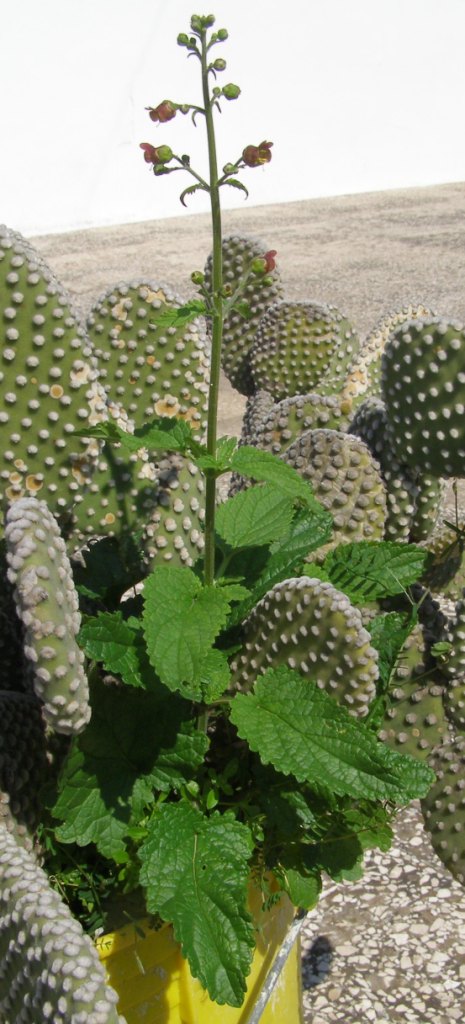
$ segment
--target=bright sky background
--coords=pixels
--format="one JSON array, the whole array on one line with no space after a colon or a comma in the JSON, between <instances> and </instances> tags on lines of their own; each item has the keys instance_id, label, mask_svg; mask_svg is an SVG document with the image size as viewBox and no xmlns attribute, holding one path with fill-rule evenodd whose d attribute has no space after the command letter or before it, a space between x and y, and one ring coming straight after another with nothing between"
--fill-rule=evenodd
<instances>
[{"instance_id":1,"label":"bright sky background","mask_svg":"<svg viewBox=\"0 0 465 1024\"><path fill-rule=\"evenodd\" d=\"M98 225L156 219L182 213L177 194L189 181L179 174L155 181L138 148L138 142L167 143L176 151L190 153L193 166L205 170L204 133L201 118L197 130L181 115L165 126L154 126L144 108L168 98L178 101L200 101L198 63L176 44L177 33L188 30L191 13L216 13L216 27L227 27L230 39L212 52L228 61L220 82L238 82L243 92L238 102L224 103L218 131L221 164L238 156L246 144L273 140L273 160L266 168L243 173L250 190L249 205L465 180L465 0L212 0L211 8L196 7L192 0L16 0L3 15L0 72L1 105L0 220L27 235ZM224 205L240 206L243 197L231 189L223 192ZM206 196L190 200L191 213L206 209Z\"/></svg>"}]
</instances>

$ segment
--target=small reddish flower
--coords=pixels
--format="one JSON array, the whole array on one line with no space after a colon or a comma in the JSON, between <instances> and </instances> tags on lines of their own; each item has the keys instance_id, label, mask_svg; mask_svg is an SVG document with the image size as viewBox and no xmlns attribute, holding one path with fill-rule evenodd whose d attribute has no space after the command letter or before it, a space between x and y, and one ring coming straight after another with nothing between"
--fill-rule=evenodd
<instances>
[{"instance_id":1,"label":"small reddish flower","mask_svg":"<svg viewBox=\"0 0 465 1024\"><path fill-rule=\"evenodd\" d=\"M269 273L275 269L276 265L275 258L277 254L277 250L271 250L260 257L255 257L252 262L250 268L254 274L261 276Z\"/></svg>"},{"instance_id":2,"label":"small reddish flower","mask_svg":"<svg viewBox=\"0 0 465 1024\"><path fill-rule=\"evenodd\" d=\"M141 143L140 147L144 152L144 158L146 162L155 165L163 164L169 162L172 158L173 154L171 148L167 146L154 147L154 146L148 143Z\"/></svg>"},{"instance_id":3,"label":"small reddish flower","mask_svg":"<svg viewBox=\"0 0 465 1024\"><path fill-rule=\"evenodd\" d=\"M175 117L177 108L170 100L164 100L155 108L148 107L149 115L152 121L157 122L164 123Z\"/></svg>"},{"instance_id":4,"label":"small reddish flower","mask_svg":"<svg viewBox=\"0 0 465 1024\"><path fill-rule=\"evenodd\" d=\"M277 250L269 250L263 257L266 263L265 272L268 273L272 271L276 268L276 263L275 258L277 255Z\"/></svg>"},{"instance_id":5,"label":"small reddish flower","mask_svg":"<svg viewBox=\"0 0 465 1024\"><path fill-rule=\"evenodd\" d=\"M256 167L269 162L271 159L271 148L274 143L263 141L257 146L248 145L243 151L242 158L245 164L250 167Z\"/></svg>"}]
</instances>

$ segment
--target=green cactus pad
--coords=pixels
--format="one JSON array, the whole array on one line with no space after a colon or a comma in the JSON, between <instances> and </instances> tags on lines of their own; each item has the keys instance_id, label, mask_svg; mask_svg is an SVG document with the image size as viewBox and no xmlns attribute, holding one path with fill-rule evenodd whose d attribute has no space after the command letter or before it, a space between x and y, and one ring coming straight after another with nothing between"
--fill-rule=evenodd
<instances>
[{"instance_id":1,"label":"green cactus pad","mask_svg":"<svg viewBox=\"0 0 465 1024\"><path fill-rule=\"evenodd\" d=\"M412 304L405 305L401 310L393 311L382 317L368 335L354 359L349 368L341 397L347 400L352 400L354 410L359 402L370 395L379 396L381 384L381 358L387 343L392 333L403 324L412 320L421 319L432 319L436 314L423 304Z\"/></svg>"},{"instance_id":2,"label":"green cactus pad","mask_svg":"<svg viewBox=\"0 0 465 1024\"><path fill-rule=\"evenodd\" d=\"M349 432L364 441L379 464L381 474L386 490L386 508L385 539L396 541L407 541L410 535L413 518L415 513L417 496L416 473L399 462L393 455L387 440L387 419L385 405L378 397L372 396L365 399L358 408L349 427Z\"/></svg>"},{"instance_id":3,"label":"green cactus pad","mask_svg":"<svg viewBox=\"0 0 465 1024\"><path fill-rule=\"evenodd\" d=\"M416 485L415 512L412 519L409 540L415 544L427 539L434 529L439 517L442 503L445 493L445 481L425 473L418 473L415 478Z\"/></svg>"},{"instance_id":4,"label":"green cactus pad","mask_svg":"<svg viewBox=\"0 0 465 1024\"><path fill-rule=\"evenodd\" d=\"M465 737L461 735L451 735L447 742L437 748L429 763L438 777L427 795L421 802L425 826L429 834L434 850L446 867L459 882L465 885Z\"/></svg>"},{"instance_id":5,"label":"green cactus pad","mask_svg":"<svg viewBox=\"0 0 465 1024\"><path fill-rule=\"evenodd\" d=\"M192 565L202 552L204 545L203 526L205 515L204 479L198 469L189 459L176 455L168 455L158 466L158 487L157 504L144 526L143 536L148 556L154 562L165 561L182 565Z\"/></svg>"},{"instance_id":6,"label":"green cactus pad","mask_svg":"<svg viewBox=\"0 0 465 1024\"><path fill-rule=\"evenodd\" d=\"M259 446L279 454L303 433L309 430L322 429L334 429L344 432L349 424L348 414L350 410L348 403L341 403L337 397L332 395L325 396L313 393L306 395L300 395L285 399L277 403L263 418L258 436Z\"/></svg>"},{"instance_id":7,"label":"green cactus pad","mask_svg":"<svg viewBox=\"0 0 465 1024\"><path fill-rule=\"evenodd\" d=\"M445 509L440 516L430 536L420 544L432 554L432 559L424 576L424 583L435 593L440 593L445 597L454 600L460 600L465 583L465 517L462 513L458 515L457 522L454 510L450 509ZM457 526L455 530L452 526L446 525L446 521Z\"/></svg>"},{"instance_id":8,"label":"green cactus pad","mask_svg":"<svg viewBox=\"0 0 465 1024\"><path fill-rule=\"evenodd\" d=\"M117 285L101 296L91 311L87 323L87 328L99 369L99 378L110 400L121 404L137 428L151 417L172 416L185 419L200 436L203 432L209 376L209 347L202 321L198 318L181 327L163 325L159 320L167 313L184 305L183 300L165 287L150 281L143 280L134 283Z\"/></svg>"},{"instance_id":9,"label":"green cactus pad","mask_svg":"<svg viewBox=\"0 0 465 1024\"><path fill-rule=\"evenodd\" d=\"M24 628L24 652L32 666L34 691L44 703L44 717L55 731L66 734L78 733L84 728L90 717L87 680L83 665L84 659L75 639L80 627L77 595L74 585L70 565L57 523L46 504L34 498L23 498L13 503L8 511L5 535L7 544L8 576L14 588L15 603Z\"/></svg>"},{"instance_id":10,"label":"green cactus pad","mask_svg":"<svg viewBox=\"0 0 465 1024\"><path fill-rule=\"evenodd\" d=\"M25 240L5 227L0 227L0 292L2 296L2 352L0 408L0 422L2 426L2 451L0 457L0 499L4 505L23 496L41 496L57 513L75 501L76 496L91 476L95 460L95 446L73 436L75 430L82 427L104 403L104 394L98 384L96 367L89 341L73 315L66 295L43 261Z\"/></svg>"},{"instance_id":11,"label":"green cactus pad","mask_svg":"<svg viewBox=\"0 0 465 1024\"><path fill-rule=\"evenodd\" d=\"M348 598L329 583L304 576L299 578L289 579L273 587L257 605L245 623L243 649L233 660L233 687L246 691L251 689L256 676L270 667L284 664L299 671L303 676L329 692L355 714L364 714L375 692L375 684L378 674L377 653L371 645L369 632L363 627L360 611L352 606Z\"/></svg>"},{"instance_id":12,"label":"green cactus pad","mask_svg":"<svg viewBox=\"0 0 465 1024\"><path fill-rule=\"evenodd\" d=\"M116 1011L117 995L106 983L105 973L92 942L53 889L32 854L18 844L13 835L0 823L0 1018L4 1024L72 1024L125 1024Z\"/></svg>"},{"instance_id":13,"label":"green cactus pad","mask_svg":"<svg viewBox=\"0 0 465 1024\"><path fill-rule=\"evenodd\" d=\"M407 640L401 652L393 677L390 693L390 704L386 712L379 738L395 749L424 760L431 756L433 750L447 735L450 727L445 714L443 699L444 695L444 683L438 671L432 672L429 662L422 628L418 623Z\"/></svg>"},{"instance_id":14,"label":"green cactus pad","mask_svg":"<svg viewBox=\"0 0 465 1024\"><path fill-rule=\"evenodd\" d=\"M245 395L252 395L256 389L250 371L250 350L254 341L255 333L261 318L269 307L281 297L282 287L280 281L279 272L276 268L265 276L251 276L240 295L240 300L248 303L249 309L247 318L233 310L226 315L224 323L222 355L222 365L225 375L236 390ZM223 269L223 280L233 296L249 274L249 269L253 260L264 255L270 247L257 239L234 235L223 238L222 247ZM205 267L205 285L211 290L212 257L210 256Z\"/></svg>"},{"instance_id":15,"label":"green cactus pad","mask_svg":"<svg viewBox=\"0 0 465 1024\"><path fill-rule=\"evenodd\" d=\"M0 691L0 792L8 796L8 810L16 825L32 833L38 824L40 815L39 790L46 777L47 765L45 730L39 701L32 695L7 691Z\"/></svg>"},{"instance_id":16,"label":"green cactus pad","mask_svg":"<svg viewBox=\"0 0 465 1024\"><path fill-rule=\"evenodd\" d=\"M455 604L455 617L444 632L445 639L453 646L442 664L442 670L448 678L449 683L445 693L445 703L447 714L456 727L465 731L465 596Z\"/></svg>"},{"instance_id":17,"label":"green cactus pad","mask_svg":"<svg viewBox=\"0 0 465 1024\"><path fill-rule=\"evenodd\" d=\"M382 359L382 391L390 427L390 441L397 457L414 468L437 477L465 476L465 331L463 327L436 318L426 322L411 321L396 330L386 345Z\"/></svg>"},{"instance_id":18,"label":"green cactus pad","mask_svg":"<svg viewBox=\"0 0 465 1024\"><path fill-rule=\"evenodd\" d=\"M359 438L333 430L313 430L301 435L283 454L283 460L294 467L311 485L318 500L333 515L334 525L333 540L318 552L319 557L342 541L375 540L383 537L386 508L386 494L378 465L367 447Z\"/></svg>"},{"instance_id":19,"label":"green cactus pad","mask_svg":"<svg viewBox=\"0 0 465 1024\"><path fill-rule=\"evenodd\" d=\"M281 301L272 306L260 321L250 355L251 370L256 389L266 389L277 401L297 395L303 395L316 391L331 393L340 390L349 363L358 349L359 341L351 324L334 306L319 304L310 301L292 302Z\"/></svg>"},{"instance_id":20,"label":"green cactus pad","mask_svg":"<svg viewBox=\"0 0 465 1024\"><path fill-rule=\"evenodd\" d=\"M246 406L244 412L241 431L241 444L260 446L260 441L263 423L268 415L275 407L275 402L272 396L266 390L259 390L247 398Z\"/></svg>"}]
</instances>

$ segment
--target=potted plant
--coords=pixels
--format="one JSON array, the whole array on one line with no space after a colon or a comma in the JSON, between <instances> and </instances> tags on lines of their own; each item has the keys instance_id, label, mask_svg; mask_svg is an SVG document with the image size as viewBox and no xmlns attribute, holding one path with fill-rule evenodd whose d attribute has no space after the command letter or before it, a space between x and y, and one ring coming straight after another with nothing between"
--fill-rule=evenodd
<instances>
[{"instance_id":1,"label":"potted plant","mask_svg":"<svg viewBox=\"0 0 465 1024\"><path fill-rule=\"evenodd\" d=\"M199 296L185 304L151 284L111 292L96 308L88 325L91 341L63 313L65 301L48 278L56 313L46 385L39 375L46 302L33 293L33 340L24 363L45 409L37 434L44 447L21 441L5 472L7 561L3 621L8 622L8 651L1 695L4 711L0 882L6 955L0 1000L5 1022L46 1020L99 1024L118 1020L112 997L82 929L97 937L102 957L111 949L119 965L110 980L122 992L120 1010L128 1021L198 1020L188 975L199 981L207 1020L240 1020L254 953L272 912L274 950L290 926L294 907L307 911L317 903L324 872L337 880L358 876L367 847L389 848L395 807L427 794L434 776L427 764L380 742L399 656L422 617L410 589L432 565L426 546L382 539L386 513L386 480L364 441L337 428L353 407L334 398L361 376L347 373L346 349L357 364L355 339L330 308L317 309L309 334L308 312L274 305L269 314L295 353L303 317L303 348L319 346L317 382L322 401L306 405L335 418L332 427L299 434L280 456L267 449L270 413L289 428L290 407L273 386L276 345L260 326L251 360L247 359L263 297L277 298L276 252L250 251L233 273L223 271L229 248L221 233L220 189L245 187L236 175L271 160L271 142L245 147L240 157L218 172L213 117L220 101L237 99L239 87L215 84L226 63L210 53L228 34L214 28L214 17L195 16L177 42L201 64L202 106L164 101L149 110L152 121L165 123L182 114L206 121L210 173L205 178L166 145L141 144L156 177L182 170L194 179L180 199L202 189L211 199L213 251L207 270L191 275ZM219 378L225 334L227 358L250 396L243 442L216 435ZM163 989L147 997L146 976L160 980L179 950L189 967L179 974L182 1009L171 1007ZM12 299L6 333L7 360L15 362L23 299ZM147 367L161 378L147 416L139 390ZM13 278L25 264L32 291L39 273L11 242ZM124 329L138 317L140 349L124 344ZM218 482L233 473L233 497L218 502ZM145 949L160 942L165 960L157 967L145 959ZM415 442L407 452L418 494L421 490ZM374 429L366 408L356 421L359 434ZM202 401L208 375L207 436L202 435ZM31 429L23 412L9 439ZM73 330L74 356L62 344L66 330ZM21 405L9 386L4 410ZM331 479L336 491L331 513L325 505ZM308 465L324 469L311 487ZM264 397L256 385L265 373L270 381ZM257 997L259 966L246 1013ZM11 588L17 616L8 618ZM34 858L38 849L50 882ZM41 401L29 399L31 418ZM112 372L120 390L110 394ZM136 350L127 381L124 368ZM206 340L199 316L210 325ZM120 402L123 381L131 392Z\"/></svg>"}]
</instances>

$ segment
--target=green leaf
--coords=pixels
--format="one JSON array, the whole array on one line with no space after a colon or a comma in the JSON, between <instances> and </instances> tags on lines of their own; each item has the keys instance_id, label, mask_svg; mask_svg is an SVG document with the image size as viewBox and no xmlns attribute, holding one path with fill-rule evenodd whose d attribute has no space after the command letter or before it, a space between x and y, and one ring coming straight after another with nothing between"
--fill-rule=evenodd
<instances>
[{"instance_id":1,"label":"green leaf","mask_svg":"<svg viewBox=\"0 0 465 1024\"><path fill-rule=\"evenodd\" d=\"M238 493L219 507L216 514L216 528L219 535L232 547L245 547L266 544L281 537L288 532L293 517L293 500L271 484L265 484Z\"/></svg>"},{"instance_id":2,"label":"green leaf","mask_svg":"<svg viewBox=\"0 0 465 1024\"><path fill-rule=\"evenodd\" d=\"M304 500L307 505L316 510L321 510L321 506L316 499L309 483L292 467L270 452L251 446L240 446L231 458L231 470L259 482L273 483L281 492L291 498Z\"/></svg>"},{"instance_id":3,"label":"green leaf","mask_svg":"<svg viewBox=\"0 0 465 1024\"><path fill-rule=\"evenodd\" d=\"M168 417L162 417L146 424L135 430L133 435L129 435L133 438L132 445L132 450L137 450L143 447L151 451L178 451L185 454L191 451L195 452L205 450L195 439L191 427L185 420Z\"/></svg>"},{"instance_id":4,"label":"green leaf","mask_svg":"<svg viewBox=\"0 0 465 1024\"><path fill-rule=\"evenodd\" d=\"M237 694L231 705L231 719L239 734L260 757L264 763L270 763L285 774L292 774L299 782L321 782L336 794L379 800L391 800L402 803L426 794L435 776L426 765L386 748L362 722L354 718L328 694L290 669L282 666L274 670L270 669L256 681L253 694Z\"/></svg>"},{"instance_id":5,"label":"green leaf","mask_svg":"<svg viewBox=\"0 0 465 1024\"><path fill-rule=\"evenodd\" d=\"M242 190L245 194L246 198L248 197L249 193L246 187L237 179L232 178L228 178L221 182L221 185L228 185L236 188Z\"/></svg>"},{"instance_id":6,"label":"green leaf","mask_svg":"<svg viewBox=\"0 0 465 1024\"><path fill-rule=\"evenodd\" d=\"M209 704L215 701L223 694L229 683L231 677L231 673L227 656L225 652L215 649L211 649L202 664L200 672L200 683L203 702Z\"/></svg>"},{"instance_id":7,"label":"green leaf","mask_svg":"<svg viewBox=\"0 0 465 1024\"><path fill-rule=\"evenodd\" d=\"M353 602L364 603L399 594L419 579L422 574L428 554L424 549L416 546L385 541L362 541L348 544L342 544L328 554L324 562L323 567L331 583L338 589L342 590Z\"/></svg>"},{"instance_id":8,"label":"green leaf","mask_svg":"<svg viewBox=\"0 0 465 1024\"><path fill-rule=\"evenodd\" d=\"M204 301L199 299L194 299L181 307L175 308L166 307L157 313L156 321L154 321L155 326L164 329L172 327L183 327L197 317L206 313L206 305Z\"/></svg>"},{"instance_id":9,"label":"green leaf","mask_svg":"<svg viewBox=\"0 0 465 1024\"><path fill-rule=\"evenodd\" d=\"M316 511L306 508L298 510L286 535L271 545L268 561L252 588L249 597L237 608L232 611L229 625L234 625L243 621L252 609L270 589L283 580L290 578L308 554L317 549L330 539L332 531L332 516L324 510ZM312 565L310 574L314 576L314 566Z\"/></svg>"},{"instance_id":10,"label":"green leaf","mask_svg":"<svg viewBox=\"0 0 465 1024\"><path fill-rule=\"evenodd\" d=\"M162 687L154 694L112 685L106 686L100 683L91 686L92 717L84 732L76 739L60 774L58 797L51 813L64 823L56 828L57 838L66 843L76 842L81 847L93 842L103 856L119 861L124 858L126 837L134 814L140 814L142 791L146 800L154 789L167 792L194 777L203 761L208 745L208 737L195 729L195 723L190 720L190 705L176 696L167 701Z\"/></svg>"},{"instance_id":11,"label":"green leaf","mask_svg":"<svg viewBox=\"0 0 465 1024\"><path fill-rule=\"evenodd\" d=\"M181 945L183 955L188 959L192 975L198 978L213 1000L238 1007L242 1004L255 941L254 929L246 906L249 871L248 863L252 852L252 842L249 830L229 813L222 816L217 813L205 818L195 807L183 803L162 805L151 820L148 837L140 849L139 856L142 862L140 881L147 891L147 908L150 913L158 913L163 920L172 923L175 938Z\"/></svg>"},{"instance_id":12,"label":"green leaf","mask_svg":"<svg viewBox=\"0 0 465 1024\"><path fill-rule=\"evenodd\" d=\"M415 623L415 618L398 612L390 612L383 615L378 616L368 623L367 627L371 637L372 644L378 652L378 661L380 680L385 691L387 689L391 675L397 663L400 652Z\"/></svg>"},{"instance_id":13,"label":"green leaf","mask_svg":"<svg viewBox=\"0 0 465 1024\"><path fill-rule=\"evenodd\" d=\"M180 195L180 200L182 205L186 206L185 199L186 196L194 194L198 190L208 191L207 187L199 183L186 187ZM193 116L194 123L195 125L194 115Z\"/></svg>"},{"instance_id":14,"label":"green leaf","mask_svg":"<svg viewBox=\"0 0 465 1024\"><path fill-rule=\"evenodd\" d=\"M310 910L316 906L322 889L321 875L318 871L308 874L304 874L293 868L286 868L284 875L284 881L285 889L288 894L290 899L294 906L306 910Z\"/></svg>"},{"instance_id":15,"label":"green leaf","mask_svg":"<svg viewBox=\"0 0 465 1024\"><path fill-rule=\"evenodd\" d=\"M202 700L202 681L204 677L205 663L216 637L226 621L229 610L229 601L221 588L210 586L204 587L196 575L186 567L158 566L144 583L144 595L143 627L149 659L163 683L172 690L180 690L183 695L195 700Z\"/></svg>"},{"instance_id":16,"label":"green leaf","mask_svg":"<svg viewBox=\"0 0 465 1024\"><path fill-rule=\"evenodd\" d=\"M102 663L106 671L119 675L128 686L149 688L156 681L156 677L147 659L141 630L123 619L120 611L99 613L97 617L86 620L79 633L79 643L89 658Z\"/></svg>"},{"instance_id":17,"label":"green leaf","mask_svg":"<svg viewBox=\"0 0 465 1024\"><path fill-rule=\"evenodd\" d=\"M112 422L99 423L74 432L77 436L92 437L123 445L130 452L137 452L143 448L150 450L177 451L185 454L191 450L196 452L205 450L195 440L191 429L187 422L183 420L169 417L161 417L143 425L132 433L127 432Z\"/></svg>"}]
</instances>

